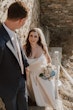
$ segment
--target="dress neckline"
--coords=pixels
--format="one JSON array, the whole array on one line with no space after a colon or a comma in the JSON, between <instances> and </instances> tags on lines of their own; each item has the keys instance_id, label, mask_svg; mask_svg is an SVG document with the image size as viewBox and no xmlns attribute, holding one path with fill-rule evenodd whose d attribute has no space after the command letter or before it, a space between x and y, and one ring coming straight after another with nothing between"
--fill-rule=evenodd
<instances>
[{"instance_id":1,"label":"dress neckline","mask_svg":"<svg viewBox=\"0 0 73 110\"><path fill-rule=\"evenodd\" d=\"M45 54L42 53L39 57L33 58L27 58L30 59L37 59L41 57L41 56Z\"/></svg>"}]
</instances>

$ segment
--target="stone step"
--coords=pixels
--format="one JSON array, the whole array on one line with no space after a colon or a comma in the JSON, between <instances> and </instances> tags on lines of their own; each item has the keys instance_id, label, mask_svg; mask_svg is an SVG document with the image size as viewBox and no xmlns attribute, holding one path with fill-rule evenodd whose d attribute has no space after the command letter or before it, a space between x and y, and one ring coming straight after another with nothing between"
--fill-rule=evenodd
<instances>
[{"instance_id":1,"label":"stone step","mask_svg":"<svg viewBox=\"0 0 73 110\"><path fill-rule=\"evenodd\" d=\"M28 110L54 110L52 108L44 107L33 106L30 106L29 105Z\"/></svg>"},{"instance_id":2,"label":"stone step","mask_svg":"<svg viewBox=\"0 0 73 110\"><path fill-rule=\"evenodd\" d=\"M40 107L34 106L30 106L29 105L28 110L45 110L45 107Z\"/></svg>"}]
</instances>

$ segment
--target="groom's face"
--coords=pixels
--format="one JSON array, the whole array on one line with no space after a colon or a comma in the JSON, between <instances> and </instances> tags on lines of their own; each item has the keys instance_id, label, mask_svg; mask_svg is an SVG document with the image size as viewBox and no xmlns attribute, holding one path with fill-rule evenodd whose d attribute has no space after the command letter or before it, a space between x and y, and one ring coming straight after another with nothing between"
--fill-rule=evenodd
<instances>
[{"instance_id":1,"label":"groom's face","mask_svg":"<svg viewBox=\"0 0 73 110\"><path fill-rule=\"evenodd\" d=\"M16 29L18 29L22 27L25 23L27 19L28 18L24 18L20 19L15 22L16 23L15 27L16 25Z\"/></svg>"}]
</instances>

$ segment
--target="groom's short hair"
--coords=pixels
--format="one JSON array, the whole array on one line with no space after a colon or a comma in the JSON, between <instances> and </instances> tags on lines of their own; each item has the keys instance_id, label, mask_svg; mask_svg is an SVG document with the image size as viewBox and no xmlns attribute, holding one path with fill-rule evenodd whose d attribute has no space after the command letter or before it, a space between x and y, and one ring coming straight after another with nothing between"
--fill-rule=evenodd
<instances>
[{"instance_id":1,"label":"groom's short hair","mask_svg":"<svg viewBox=\"0 0 73 110\"><path fill-rule=\"evenodd\" d=\"M16 20L24 18L26 18L28 14L28 10L24 3L25 2L17 1L19 2L15 2L10 5L8 9L7 15L7 19L11 19Z\"/></svg>"}]
</instances>

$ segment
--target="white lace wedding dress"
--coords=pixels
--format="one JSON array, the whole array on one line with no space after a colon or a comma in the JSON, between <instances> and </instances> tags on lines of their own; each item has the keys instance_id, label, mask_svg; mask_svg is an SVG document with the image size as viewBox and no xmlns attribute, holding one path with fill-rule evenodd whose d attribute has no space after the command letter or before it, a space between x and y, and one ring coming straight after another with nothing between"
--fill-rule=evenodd
<instances>
[{"instance_id":1,"label":"white lace wedding dress","mask_svg":"<svg viewBox=\"0 0 73 110\"><path fill-rule=\"evenodd\" d=\"M31 99L36 101L37 106L46 106L44 107L48 106L50 107L50 106L54 108L55 109L56 108L55 93L54 80L53 79L49 80L45 80L40 77L39 78L39 74L43 72L43 67L47 65L47 62L44 54L42 54L39 58L31 59L28 58L28 61L30 65L29 67L31 71L30 72L30 76L31 77L27 78L28 91L29 95L31 98Z\"/></svg>"}]
</instances>

